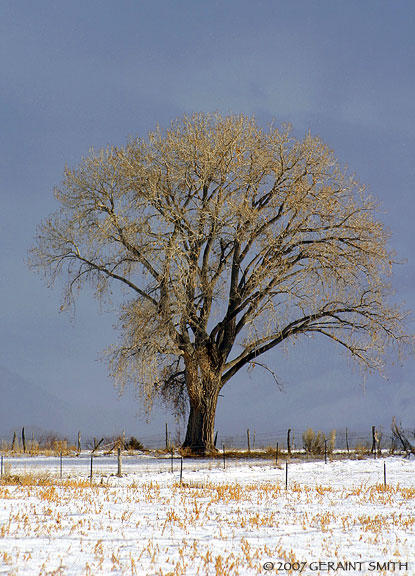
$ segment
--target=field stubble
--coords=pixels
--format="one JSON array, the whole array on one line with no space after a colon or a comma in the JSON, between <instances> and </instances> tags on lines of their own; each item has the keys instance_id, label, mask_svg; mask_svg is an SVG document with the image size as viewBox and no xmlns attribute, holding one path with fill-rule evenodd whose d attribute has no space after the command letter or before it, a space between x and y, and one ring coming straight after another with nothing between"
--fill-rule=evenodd
<instances>
[{"instance_id":1,"label":"field stubble","mask_svg":"<svg viewBox=\"0 0 415 576\"><path fill-rule=\"evenodd\" d=\"M91 486L86 477L66 477L61 480L45 471L15 474L10 469L0 485L0 574L42 576L86 575L95 576L113 574L174 576L189 575L241 576L265 573L264 562L272 562L275 568L267 573L296 574L300 570L277 571L278 561L289 567L304 562L303 574L321 574L309 568L314 561L358 562L369 561L409 563L408 569L399 571L400 575L410 574L414 567L415 533L415 462L389 458L390 482L386 486L381 483L381 463L372 461L320 463L312 462L291 464L291 480L287 491L283 479L283 469L244 462L225 471L218 468L198 470L198 463L187 467L185 482L179 483L177 473L151 469L137 473L131 472L121 478L105 473L97 474ZM364 576L365 572L348 570L347 574Z\"/></svg>"}]
</instances>

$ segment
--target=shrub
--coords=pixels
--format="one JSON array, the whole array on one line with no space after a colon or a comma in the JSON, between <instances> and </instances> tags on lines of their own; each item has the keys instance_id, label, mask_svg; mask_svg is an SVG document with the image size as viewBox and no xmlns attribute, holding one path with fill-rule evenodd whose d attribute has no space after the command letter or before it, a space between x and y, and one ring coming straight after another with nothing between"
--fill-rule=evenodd
<instances>
[{"instance_id":1,"label":"shrub","mask_svg":"<svg viewBox=\"0 0 415 576\"><path fill-rule=\"evenodd\" d=\"M302 434L303 440L303 446L306 453L316 455L325 454L325 446L326 436L319 430L316 434L313 429L309 428ZM331 454L335 450L336 430L332 430L330 434L330 438L327 444L327 452Z\"/></svg>"},{"instance_id":2,"label":"shrub","mask_svg":"<svg viewBox=\"0 0 415 576\"><path fill-rule=\"evenodd\" d=\"M362 459L366 456L370 455L371 451L371 450L368 443L366 442L364 443L357 443L355 447L355 452L358 459Z\"/></svg>"},{"instance_id":3,"label":"shrub","mask_svg":"<svg viewBox=\"0 0 415 576\"><path fill-rule=\"evenodd\" d=\"M129 450L142 450L145 448L144 447L141 442L137 439L135 437L131 436L131 437L125 444L126 449Z\"/></svg>"}]
</instances>

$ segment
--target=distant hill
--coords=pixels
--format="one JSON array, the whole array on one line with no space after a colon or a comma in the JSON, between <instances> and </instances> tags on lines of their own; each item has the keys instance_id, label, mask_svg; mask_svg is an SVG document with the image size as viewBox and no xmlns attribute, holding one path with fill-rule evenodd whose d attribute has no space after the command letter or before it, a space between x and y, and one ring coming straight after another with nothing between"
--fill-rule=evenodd
<instances>
[{"instance_id":1,"label":"distant hill","mask_svg":"<svg viewBox=\"0 0 415 576\"><path fill-rule=\"evenodd\" d=\"M35 430L47 432L54 432L60 435L71 433L81 428L86 420L86 413L78 406L73 405L44 390L39 386L29 382L17 375L0 366L0 437L5 438L15 430L19 431L24 425L27 430Z\"/></svg>"},{"instance_id":2,"label":"distant hill","mask_svg":"<svg viewBox=\"0 0 415 576\"><path fill-rule=\"evenodd\" d=\"M173 429L172 418L162 411L158 413L162 421L148 424L137 416L137 401L132 392L127 393L119 400L114 392L113 400L108 394L103 398L98 387L93 393L89 390L87 394L73 402L61 398L0 365L0 439L11 441L14 430L19 436L24 425L28 438L34 433L36 438L51 433L64 437L74 443L80 430L84 440L97 436L110 436L119 434L125 431L127 435L133 435L137 437L159 435L164 433L165 422L169 421L170 430Z\"/></svg>"}]
</instances>

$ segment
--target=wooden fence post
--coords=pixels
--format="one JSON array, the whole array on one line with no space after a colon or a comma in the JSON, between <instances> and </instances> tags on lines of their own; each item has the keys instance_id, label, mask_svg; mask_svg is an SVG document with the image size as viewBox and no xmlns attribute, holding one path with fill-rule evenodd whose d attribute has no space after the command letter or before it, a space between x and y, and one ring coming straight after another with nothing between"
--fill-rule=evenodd
<instances>
[{"instance_id":1,"label":"wooden fence post","mask_svg":"<svg viewBox=\"0 0 415 576\"><path fill-rule=\"evenodd\" d=\"M120 477L122 476L122 469L121 452L121 448L122 447L118 446L117 453L117 468L118 468L117 472L117 476Z\"/></svg>"},{"instance_id":2,"label":"wooden fence post","mask_svg":"<svg viewBox=\"0 0 415 576\"><path fill-rule=\"evenodd\" d=\"M103 443L104 439L105 438L101 438L98 442L95 436L94 438L94 445L93 452L97 451L101 444Z\"/></svg>"},{"instance_id":3,"label":"wooden fence post","mask_svg":"<svg viewBox=\"0 0 415 576\"><path fill-rule=\"evenodd\" d=\"M346 447L347 453L349 456L349 448L348 433L348 429L346 426Z\"/></svg>"},{"instance_id":4,"label":"wooden fence post","mask_svg":"<svg viewBox=\"0 0 415 576\"><path fill-rule=\"evenodd\" d=\"M250 444L250 431L248 427L247 432L247 439L248 451L250 454L251 449Z\"/></svg>"},{"instance_id":5,"label":"wooden fence post","mask_svg":"<svg viewBox=\"0 0 415 576\"><path fill-rule=\"evenodd\" d=\"M371 451L373 455L374 453L374 457L376 460L376 427L374 426L372 426L372 446Z\"/></svg>"},{"instance_id":6,"label":"wooden fence post","mask_svg":"<svg viewBox=\"0 0 415 576\"><path fill-rule=\"evenodd\" d=\"M25 433L25 429L23 426L22 431L22 438L23 452L26 453L26 442Z\"/></svg>"},{"instance_id":7,"label":"wooden fence post","mask_svg":"<svg viewBox=\"0 0 415 576\"><path fill-rule=\"evenodd\" d=\"M276 465L278 465L279 449L279 444L277 441L276 452Z\"/></svg>"},{"instance_id":8,"label":"wooden fence post","mask_svg":"<svg viewBox=\"0 0 415 576\"><path fill-rule=\"evenodd\" d=\"M77 445L78 453L81 453L81 433L79 430L78 435Z\"/></svg>"},{"instance_id":9,"label":"wooden fence post","mask_svg":"<svg viewBox=\"0 0 415 576\"><path fill-rule=\"evenodd\" d=\"M11 452L14 452L16 448L17 437L16 432L14 432L13 437L11 450L13 451Z\"/></svg>"}]
</instances>

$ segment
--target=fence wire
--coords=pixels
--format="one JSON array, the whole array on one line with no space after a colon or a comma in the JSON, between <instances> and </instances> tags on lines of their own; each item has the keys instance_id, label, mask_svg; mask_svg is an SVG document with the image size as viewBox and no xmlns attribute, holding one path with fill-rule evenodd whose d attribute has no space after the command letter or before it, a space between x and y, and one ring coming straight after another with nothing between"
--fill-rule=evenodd
<instances>
[{"instance_id":1,"label":"fence wire","mask_svg":"<svg viewBox=\"0 0 415 576\"><path fill-rule=\"evenodd\" d=\"M47 449L58 451L62 449L73 450L111 450L120 440L126 444L130 442L130 448L153 450L162 450L180 447L182 440L178 434L173 440L170 434L165 434L136 436L124 434L120 436L99 437L85 436L64 436L47 434L43 435L36 434L29 429L24 429L24 435L20 431L10 435L0 437L0 450L4 452L10 450L31 452ZM299 428L281 429L272 432L257 432L251 428L243 433L231 434L222 434L218 432L215 437L216 447L221 450L225 446L227 450L263 450L270 449L275 450L278 444L280 450L287 450L289 442L291 451L301 451L304 447L303 437L307 430ZM373 431L371 427L368 431L355 431L347 429L336 430L335 435L334 449L339 451L348 450L371 449L373 444ZM392 450L399 447L392 432L378 428L376 432L377 436L377 447L384 450ZM404 433L410 442L415 441L415 429L404 429ZM322 434L330 441L331 430L323 430Z\"/></svg>"}]
</instances>

